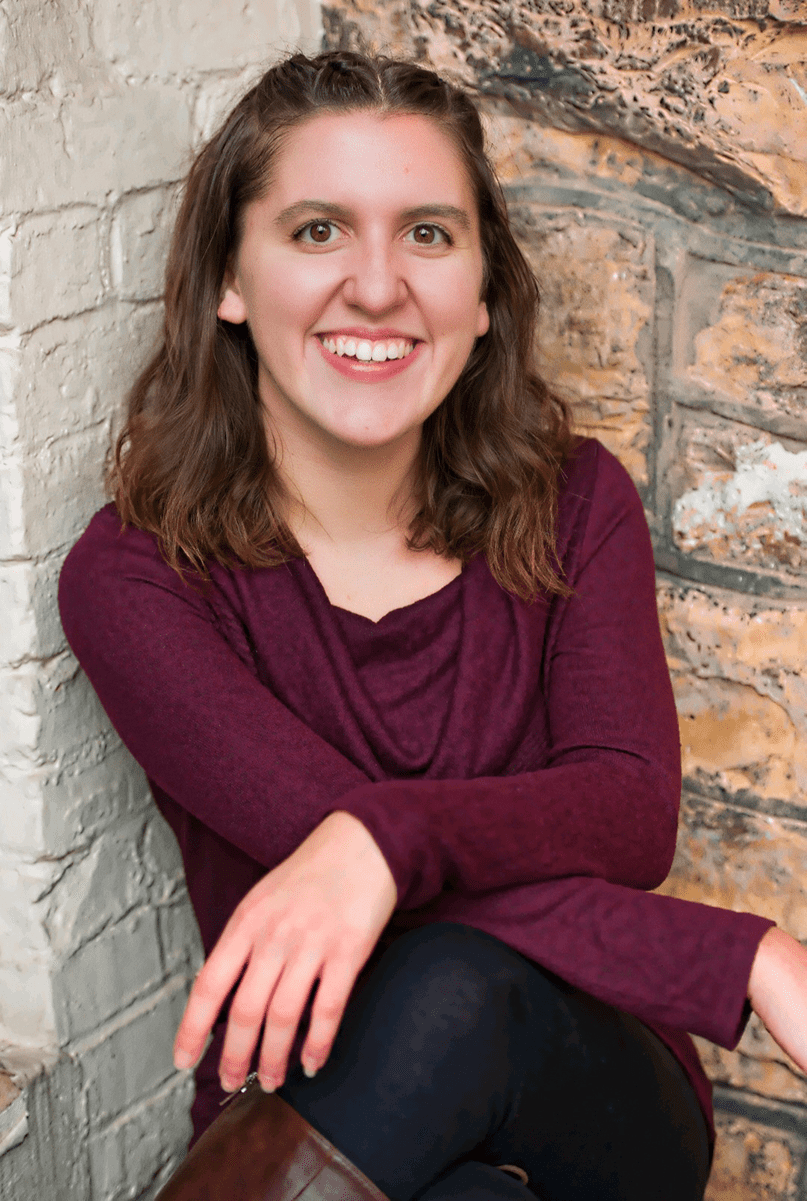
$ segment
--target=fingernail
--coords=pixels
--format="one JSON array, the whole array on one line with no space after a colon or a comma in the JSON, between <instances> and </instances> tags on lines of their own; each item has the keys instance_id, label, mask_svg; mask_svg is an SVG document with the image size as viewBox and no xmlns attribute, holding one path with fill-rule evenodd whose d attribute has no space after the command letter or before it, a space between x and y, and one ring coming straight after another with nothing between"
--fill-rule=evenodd
<instances>
[{"instance_id":1,"label":"fingernail","mask_svg":"<svg viewBox=\"0 0 807 1201\"><path fill-rule=\"evenodd\" d=\"M307 1064L303 1064L303 1068L304 1074L308 1079L315 1077L319 1069L317 1066Z\"/></svg>"},{"instance_id":2,"label":"fingernail","mask_svg":"<svg viewBox=\"0 0 807 1201\"><path fill-rule=\"evenodd\" d=\"M262 1090L266 1093L273 1093L278 1086L278 1081L270 1077L264 1077L259 1075L259 1083Z\"/></svg>"},{"instance_id":3,"label":"fingernail","mask_svg":"<svg viewBox=\"0 0 807 1201\"><path fill-rule=\"evenodd\" d=\"M193 1056L186 1051L175 1051L174 1058L174 1064L177 1070L186 1070L193 1066L195 1062Z\"/></svg>"},{"instance_id":4,"label":"fingernail","mask_svg":"<svg viewBox=\"0 0 807 1201\"><path fill-rule=\"evenodd\" d=\"M223 1091L230 1093L236 1092L241 1086L241 1083L234 1078L222 1076L220 1080Z\"/></svg>"}]
</instances>

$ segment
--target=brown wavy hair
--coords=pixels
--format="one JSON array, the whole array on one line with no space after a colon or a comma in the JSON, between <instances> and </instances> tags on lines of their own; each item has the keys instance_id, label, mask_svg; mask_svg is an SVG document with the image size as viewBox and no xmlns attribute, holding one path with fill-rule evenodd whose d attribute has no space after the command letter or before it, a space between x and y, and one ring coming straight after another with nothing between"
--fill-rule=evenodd
<instances>
[{"instance_id":1,"label":"brown wavy hair","mask_svg":"<svg viewBox=\"0 0 807 1201\"><path fill-rule=\"evenodd\" d=\"M511 232L502 191L485 152L481 118L468 95L415 63L348 52L330 52L311 58L295 53L269 70L241 100L192 163L167 262L164 328L160 345L129 393L127 422L116 444L108 484L122 521L155 533L167 561L178 570L191 566L206 576L208 560L264 568L304 553L282 516L284 489L274 465L257 388L257 357L248 328L218 320L217 313L226 267L238 245L246 206L263 196L271 185L272 162L287 133L296 125L323 112L373 111L430 117L453 140L465 163L478 206L484 267L484 294L491 322L449 394L424 425L413 519L407 545L466 560L482 551L499 585L529 600L541 588L566 594L554 550L559 472L573 442L566 405L548 389L533 368L533 339L539 300L538 285Z\"/></svg>"}]
</instances>

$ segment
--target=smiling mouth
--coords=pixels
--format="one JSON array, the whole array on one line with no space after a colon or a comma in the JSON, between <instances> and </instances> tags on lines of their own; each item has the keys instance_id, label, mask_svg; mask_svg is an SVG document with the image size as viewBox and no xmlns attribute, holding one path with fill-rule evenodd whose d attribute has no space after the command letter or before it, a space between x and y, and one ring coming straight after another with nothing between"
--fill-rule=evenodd
<instances>
[{"instance_id":1,"label":"smiling mouth","mask_svg":"<svg viewBox=\"0 0 807 1201\"><path fill-rule=\"evenodd\" d=\"M404 359L413 351L416 343L413 339L400 338L374 341L343 336L332 337L319 335L319 339L326 350L335 355L364 363L382 363L392 360Z\"/></svg>"}]
</instances>

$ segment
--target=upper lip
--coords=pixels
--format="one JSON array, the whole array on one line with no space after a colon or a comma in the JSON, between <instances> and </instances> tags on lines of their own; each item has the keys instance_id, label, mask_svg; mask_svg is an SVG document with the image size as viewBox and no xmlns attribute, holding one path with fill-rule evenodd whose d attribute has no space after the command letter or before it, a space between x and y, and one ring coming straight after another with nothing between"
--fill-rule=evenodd
<instances>
[{"instance_id":1,"label":"upper lip","mask_svg":"<svg viewBox=\"0 0 807 1201\"><path fill-rule=\"evenodd\" d=\"M371 341L392 340L397 340L401 339L415 342L420 340L416 336L389 328L373 329L358 326L318 331L317 337L349 337Z\"/></svg>"}]
</instances>

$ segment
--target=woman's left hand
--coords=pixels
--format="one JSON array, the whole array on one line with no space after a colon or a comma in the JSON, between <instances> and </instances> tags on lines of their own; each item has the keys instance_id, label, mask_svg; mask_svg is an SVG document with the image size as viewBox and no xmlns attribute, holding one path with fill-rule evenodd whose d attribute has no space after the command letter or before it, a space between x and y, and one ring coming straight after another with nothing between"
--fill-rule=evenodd
<instances>
[{"instance_id":1,"label":"woman's left hand","mask_svg":"<svg viewBox=\"0 0 807 1201\"><path fill-rule=\"evenodd\" d=\"M772 927L766 933L760 943L751 971L748 994L752 1006L774 1039L803 1072L807 1073L807 950L795 939L777 927Z\"/></svg>"},{"instance_id":2,"label":"woman's left hand","mask_svg":"<svg viewBox=\"0 0 807 1201\"><path fill-rule=\"evenodd\" d=\"M279 1087L285 1079L288 1057L299 1022L314 983L319 980L301 1060L309 1076L326 1062L352 987L395 908L397 889L391 872L375 840L360 821L342 810L329 814L288 858L267 874L240 902L194 983L175 1041L175 1066L185 1069L198 1061L223 1002L243 972L231 1006L220 1065L220 1077L225 1091L238 1090L247 1076L262 1024L264 1028L258 1070L260 1083L267 1091Z\"/></svg>"}]
</instances>

